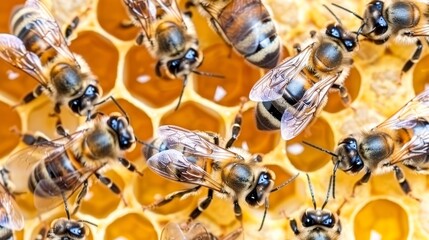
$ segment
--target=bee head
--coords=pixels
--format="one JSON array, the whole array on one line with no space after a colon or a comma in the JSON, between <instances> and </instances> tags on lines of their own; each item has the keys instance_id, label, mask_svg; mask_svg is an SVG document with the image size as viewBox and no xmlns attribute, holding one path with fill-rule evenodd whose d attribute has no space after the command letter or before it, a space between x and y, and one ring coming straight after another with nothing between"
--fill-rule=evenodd
<instances>
[{"instance_id":1,"label":"bee head","mask_svg":"<svg viewBox=\"0 0 429 240\"><path fill-rule=\"evenodd\" d=\"M101 94L101 90L99 86L90 84L85 89L82 95L69 101L68 104L71 110L75 113L81 116L86 114L91 110L98 100Z\"/></svg>"},{"instance_id":2,"label":"bee head","mask_svg":"<svg viewBox=\"0 0 429 240\"><path fill-rule=\"evenodd\" d=\"M72 221L64 219L59 219L54 222L50 231L52 233L57 237L62 237L61 239L85 239L87 232L85 225L82 222L78 221ZM50 236L49 233L48 236Z\"/></svg>"},{"instance_id":3,"label":"bee head","mask_svg":"<svg viewBox=\"0 0 429 240\"><path fill-rule=\"evenodd\" d=\"M254 187L251 192L247 195L245 199L247 203L251 206L261 206L264 202L273 187L274 183L272 175L267 171L263 171L258 175L256 183Z\"/></svg>"},{"instance_id":4,"label":"bee head","mask_svg":"<svg viewBox=\"0 0 429 240\"><path fill-rule=\"evenodd\" d=\"M337 163L340 169L346 172L349 171L353 173L356 173L362 170L364 166L362 159L358 151L358 144L355 138L349 137L344 139L339 143L337 148L335 152L337 156L333 156L332 160L336 166Z\"/></svg>"},{"instance_id":5,"label":"bee head","mask_svg":"<svg viewBox=\"0 0 429 240\"><path fill-rule=\"evenodd\" d=\"M111 115L107 121L108 126L114 131L118 139L119 148L122 150L131 150L135 146L135 142L136 142L132 127L130 126L128 121L126 117L114 115Z\"/></svg>"},{"instance_id":6,"label":"bee head","mask_svg":"<svg viewBox=\"0 0 429 240\"><path fill-rule=\"evenodd\" d=\"M357 44L356 38L355 34L347 31L343 28L341 24L329 24L326 29L326 30L325 34L330 37L340 42L348 52L351 52L356 48Z\"/></svg>"},{"instance_id":7,"label":"bee head","mask_svg":"<svg viewBox=\"0 0 429 240\"><path fill-rule=\"evenodd\" d=\"M156 69L156 73L159 77L163 77L165 74L169 78L183 77L190 74L193 70L200 66L202 62L202 53L193 48L189 48L184 55L180 58L172 59L166 62L160 61L157 64Z\"/></svg>"},{"instance_id":8,"label":"bee head","mask_svg":"<svg viewBox=\"0 0 429 240\"><path fill-rule=\"evenodd\" d=\"M370 34L374 34L376 36L382 35L387 32L388 28L388 24L387 19L383 16L384 6L384 2L382 1L373 1L368 4L363 17L366 24L366 25L363 30L363 35L365 36Z\"/></svg>"}]
</instances>

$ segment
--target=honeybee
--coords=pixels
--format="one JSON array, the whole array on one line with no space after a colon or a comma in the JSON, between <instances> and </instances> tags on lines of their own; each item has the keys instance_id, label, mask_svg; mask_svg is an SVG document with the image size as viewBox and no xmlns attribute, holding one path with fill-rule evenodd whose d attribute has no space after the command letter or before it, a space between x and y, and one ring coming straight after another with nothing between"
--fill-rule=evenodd
<instances>
[{"instance_id":1,"label":"honeybee","mask_svg":"<svg viewBox=\"0 0 429 240\"><path fill-rule=\"evenodd\" d=\"M364 183L368 182L372 174L377 175L393 171L398 182L403 192L413 197L411 193L411 187L399 165L400 164L418 173L427 173L429 166L428 151L429 153L429 113L429 90L426 90L412 99L394 114L376 127L367 132L353 134L342 139L339 143L334 153L329 153L333 156L332 160L335 166L334 171L338 168L346 173L355 174L363 171L366 173L354 184L352 196L355 194L356 187Z\"/></svg>"},{"instance_id":2,"label":"honeybee","mask_svg":"<svg viewBox=\"0 0 429 240\"><path fill-rule=\"evenodd\" d=\"M3 240L12 240L14 239L13 232L11 229L5 228L1 226L0 227L0 239Z\"/></svg>"},{"instance_id":3,"label":"honeybee","mask_svg":"<svg viewBox=\"0 0 429 240\"><path fill-rule=\"evenodd\" d=\"M359 32L351 32L343 28L340 20L334 15L338 23L328 25L324 31L318 32L310 32L311 38L304 43L302 50L299 44L294 47L299 52L296 56L286 59L277 66L265 74L252 88L249 95L250 99L257 102L256 113L257 127L261 130L274 130L281 129L282 138L289 141L303 131L308 125L321 111L326 104L328 91L332 89L339 91L343 101L346 105L350 104L349 95L343 83L348 74L353 62L352 56L357 46Z\"/></svg>"},{"instance_id":4,"label":"honeybee","mask_svg":"<svg viewBox=\"0 0 429 240\"><path fill-rule=\"evenodd\" d=\"M44 212L58 206L64 196L68 199L71 195L80 189L73 214L78 210L81 201L87 192L89 176L95 175L99 181L107 186L113 192L122 196L119 187L107 177L103 176L100 170L110 162L118 161L129 170L141 174L132 163L123 157L124 152L132 150L136 142L132 127L129 124L128 116L117 113L107 115L97 112L92 115L91 120L80 126L77 131L67 136L54 140L49 140L43 137L29 134L22 134L23 141L29 146L11 155L4 167L8 173L8 178L17 192L30 192L34 194L34 203L39 212Z\"/></svg>"},{"instance_id":5,"label":"honeybee","mask_svg":"<svg viewBox=\"0 0 429 240\"><path fill-rule=\"evenodd\" d=\"M428 1L402 0L392 0L390 1L371 1L366 8L363 17L360 17L362 21L365 25L362 30L362 34L366 39L379 45L387 43L391 39L399 43L408 44L416 44L416 48L410 59L406 62L401 71L401 75L405 73L420 59L423 49L422 40L428 41L426 40L429 35L429 19L427 13L429 5ZM350 12L351 11L340 6L333 4L336 6Z\"/></svg>"},{"instance_id":6,"label":"honeybee","mask_svg":"<svg viewBox=\"0 0 429 240\"><path fill-rule=\"evenodd\" d=\"M281 40L277 33L275 24L263 3L259 0L229 0L225 1L205 0L189 0L186 6L197 6L203 16L207 18L212 28L223 38L225 42L231 46L248 61L254 65L263 68L270 69L275 67L280 59L281 51Z\"/></svg>"},{"instance_id":7,"label":"honeybee","mask_svg":"<svg viewBox=\"0 0 429 240\"><path fill-rule=\"evenodd\" d=\"M336 213L324 209L328 202L330 194L332 183L332 177L331 177L326 197L322 207L318 210L314 195L310 178L308 174L306 174L308 182L311 198L312 196L313 209L307 209L303 212L299 223L294 219L290 219L290 226L293 231L295 235L296 239L302 240L321 239L329 239L333 240L341 238L342 225L339 217L339 213L341 208L345 202L339 208Z\"/></svg>"},{"instance_id":8,"label":"honeybee","mask_svg":"<svg viewBox=\"0 0 429 240\"><path fill-rule=\"evenodd\" d=\"M19 207L15 201L8 188L4 185L0 183L0 239L9 240L13 240L13 230L22 230L24 227L24 218L21 212ZM2 175L2 182L5 181Z\"/></svg>"},{"instance_id":9,"label":"honeybee","mask_svg":"<svg viewBox=\"0 0 429 240\"><path fill-rule=\"evenodd\" d=\"M47 94L55 104L54 110L54 114L59 115L61 105L67 104L74 114L90 116L90 113L102 93L101 89L96 78L92 73L83 58L70 52L65 39L57 23L51 14L39 0L27 0L24 6L16 10L13 14L11 20L11 29L13 35L7 34L0 34L0 57L12 65L24 71L38 81L40 85L35 90L24 97L22 104L29 103L43 93Z\"/></svg>"},{"instance_id":10,"label":"honeybee","mask_svg":"<svg viewBox=\"0 0 429 240\"><path fill-rule=\"evenodd\" d=\"M234 240L238 238L242 232L242 228L237 229L225 236L219 238L214 235L207 230L201 223L192 223L184 227L180 224L174 222L170 222L162 229L160 240L174 240L178 239L187 240Z\"/></svg>"},{"instance_id":11,"label":"honeybee","mask_svg":"<svg viewBox=\"0 0 429 240\"><path fill-rule=\"evenodd\" d=\"M158 59L155 69L156 74L161 77L168 79L183 78L183 86L176 109L179 107L187 81L187 77L190 73L205 74L196 70L201 64L203 60L203 54L199 47L199 43L194 26L190 18L190 14L181 12L177 4L176 0L124 0L125 5L128 7L128 11L134 21L141 26L142 31L137 41L138 44L143 44L155 59Z\"/></svg>"},{"instance_id":12,"label":"honeybee","mask_svg":"<svg viewBox=\"0 0 429 240\"><path fill-rule=\"evenodd\" d=\"M239 113L232 128L232 138L226 143L225 148L220 147L220 140L218 135L213 133L195 132L175 126L167 125L158 128L158 137L150 144L146 144L143 150L149 168L157 174L170 180L197 185L191 188L178 191L171 194L147 207L152 208L161 206L176 198L180 198L196 192L202 187L208 188L208 195L192 212L189 217L190 221L196 219L210 204L215 191L219 197L231 199L236 219L242 222L242 212L239 202L242 198L249 205L253 207L265 206L261 229L268 209L268 198L271 193L286 185L297 177L295 176L278 186L274 187L275 173L261 165L262 157L257 154L253 155L239 148L231 147L240 133L241 113Z\"/></svg>"}]
</instances>

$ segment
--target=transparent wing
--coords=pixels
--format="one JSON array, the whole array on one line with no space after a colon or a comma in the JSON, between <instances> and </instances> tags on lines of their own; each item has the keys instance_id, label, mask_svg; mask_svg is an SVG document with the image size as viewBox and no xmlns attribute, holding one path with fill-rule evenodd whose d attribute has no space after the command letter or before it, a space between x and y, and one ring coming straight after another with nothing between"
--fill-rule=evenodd
<instances>
[{"instance_id":1,"label":"transparent wing","mask_svg":"<svg viewBox=\"0 0 429 240\"><path fill-rule=\"evenodd\" d=\"M182 13L179 8L176 0L154 0L168 15L173 16L186 27L186 25L183 19Z\"/></svg>"},{"instance_id":2,"label":"transparent wing","mask_svg":"<svg viewBox=\"0 0 429 240\"><path fill-rule=\"evenodd\" d=\"M42 68L40 60L38 56L32 52L27 51L22 41L17 37L13 35L7 34L0 34L0 57L12 65L24 71L30 75L39 82L42 86L46 88L48 80L44 77Z\"/></svg>"},{"instance_id":3,"label":"transparent wing","mask_svg":"<svg viewBox=\"0 0 429 240\"><path fill-rule=\"evenodd\" d=\"M24 227L24 217L19 207L12 196L3 188L2 192L0 194L0 226L6 228L13 230L22 230Z\"/></svg>"},{"instance_id":4,"label":"transparent wing","mask_svg":"<svg viewBox=\"0 0 429 240\"><path fill-rule=\"evenodd\" d=\"M154 21L156 21L156 16L157 12L156 5L150 0L123 0L128 9L129 14L131 14L132 18L138 22L141 26L143 33L147 39L151 39L153 35L151 26Z\"/></svg>"},{"instance_id":5,"label":"transparent wing","mask_svg":"<svg viewBox=\"0 0 429 240\"><path fill-rule=\"evenodd\" d=\"M166 144L166 148L171 149L179 149L185 155L192 155L196 157L204 157L216 160L229 159L233 158L236 159L243 159L240 155L223 148L207 140L203 137L195 132L176 126L170 125L166 125L164 126L160 126L158 130L158 137L163 139Z\"/></svg>"},{"instance_id":6,"label":"transparent wing","mask_svg":"<svg viewBox=\"0 0 429 240\"><path fill-rule=\"evenodd\" d=\"M74 133L68 137L60 138L58 139L39 142L33 145L24 148L11 155L6 161L4 166L10 173L10 180L14 185L17 192L28 192L28 179L37 164L44 161L50 161L55 159L69 149L75 142L80 140L84 135L85 129Z\"/></svg>"},{"instance_id":7,"label":"transparent wing","mask_svg":"<svg viewBox=\"0 0 429 240\"><path fill-rule=\"evenodd\" d=\"M412 138L402 146L403 147L392 156L391 159L392 164L399 162L403 160L423 155L427 155L429 151L429 127L425 124L429 119L429 90L425 90L413 98L394 114L389 118L375 128L376 129L380 128L399 129L413 129L414 133ZM422 126L418 126L419 124L423 124Z\"/></svg>"},{"instance_id":8,"label":"transparent wing","mask_svg":"<svg viewBox=\"0 0 429 240\"><path fill-rule=\"evenodd\" d=\"M250 100L259 102L272 101L282 97L283 92L288 83L297 76L306 65L312 52L314 44L310 44L298 54L295 56L284 60L276 67L267 72L252 88L249 95Z\"/></svg>"},{"instance_id":9,"label":"transparent wing","mask_svg":"<svg viewBox=\"0 0 429 240\"><path fill-rule=\"evenodd\" d=\"M76 66L79 66L74 56L70 51L67 45L67 42L64 37L59 26L55 19L45 5L39 0L27 0L24 7L31 8L40 13L38 18L32 20L34 25L33 31L42 39L58 52L58 54L68 58L70 61L75 62Z\"/></svg>"},{"instance_id":10,"label":"transparent wing","mask_svg":"<svg viewBox=\"0 0 429 240\"><path fill-rule=\"evenodd\" d=\"M162 231L160 239L163 240L193 240L197 239L206 240L214 239L215 238L211 238L211 235L204 226L200 223L190 223L192 224L187 226L188 229L182 229L182 227L177 223L173 222L169 222L164 228Z\"/></svg>"},{"instance_id":11,"label":"transparent wing","mask_svg":"<svg viewBox=\"0 0 429 240\"><path fill-rule=\"evenodd\" d=\"M219 239L222 240L233 240L238 239L242 234L243 230L244 229L240 227L235 230L231 232L227 235ZM244 239L244 236L241 238Z\"/></svg>"},{"instance_id":12,"label":"transparent wing","mask_svg":"<svg viewBox=\"0 0 429 240\"><path fill-rule=\"evenodd\" d=\"M222 189L222 185L215 180L201 167L190 161L180 152L174 149L170 149L158 153L154 155L147 160L147 164L150 169L159 175L164 177L175 181L182 182L204 186L212 189L221 193Z\"/></svg>"},{"instance_id":13,"label":"transparent wing","mask_svg":"<svg viewBox=\"0 0 429 240\"><path fill-rule=\"evenodd\" d=\"M81 168L81 169L60 177L49 179L44 179L38 182L35 189L34 194L34 204L39 213L43 213L53 209L54 208L59 206L64 203L64 200L62 194L64 194L65 198L68 199L77 191L82 188L84 181L90 177L93 173L100 168ZM59 194L57 189L59 185L63 189L68 189ZM52 189L52 191L47 191L47 189Z\"/></svg>"},{"instance_id":14,"label":"transparent wing","mask_svg":"<svg viewBox=\"0 0 429 240\"><path fill-rule=\"evenodd\" d=\"M308 125L316 116L320 112L321 108L329 90L335 82L340 74L338 74L322 79L316 83L309 89L305 92L302 98L292 107L286 108L282 116L281 123L281 133L284 140L289 140L295 137L305 129Z\"/></svg>"}]
</instances>

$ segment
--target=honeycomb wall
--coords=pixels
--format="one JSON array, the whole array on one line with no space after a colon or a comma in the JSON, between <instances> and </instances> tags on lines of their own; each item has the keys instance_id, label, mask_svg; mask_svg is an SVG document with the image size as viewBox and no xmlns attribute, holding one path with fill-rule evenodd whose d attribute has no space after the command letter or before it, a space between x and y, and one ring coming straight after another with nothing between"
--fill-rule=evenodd
<instances>
[{"instance_id":1,"label":"honeycomb wall","mask_svg":"<svg viewBox=\"0 0 429 240\"><path fill-rule=\"evenodd\" d=\"M83 56L98 77L105 94L116 97L129 115L137 137L142 140L153 138L159 125L173 124L192 129L217 132L227 137L241 101L261 75L262 71L249 65L226 45L208 26L205 20L194 10L193 15L205 57L201 71L219 74L225 78L212 78L192 75L186 87L181 107L174 112L182 85L181 79L166 81L156 77L153 70L155 62L144 48L136 46L134 39L138 32L135 28L123 29L119 24L127 17L120 0L80 0L81 5L67 5L65 0L46 0L48 6L57 6L54 14L63 15L82 11L83 3L90 8L85 14L70 47L72 51ZM248 102L244 105L242 133L235 144L254 153L264 153L264 164L275 172L277 185L301 171L310 173L317 202L320 206L324 199L332 167L330 156L302 144L303 140L331 150L342 137L353 132L368 130L387 117L426 87L428 75L426 49L420 62L398 82L400 68L411 54L414 48L392 45L388 48L361 42L354 66L345 83L351 94L353 109L344 107L336 93L329 94L329 103L316 122L295 139L287 142L283 141L278 132L262 132L257 130L253 114L256 103ZM166 223L171 220L184 220L205 194L205 190L185 201L175 200L170 204L157 209L143 211L141 205L147 205L162 196L187 186L162 179L147 169L140 153L141 145L125 156L145 172L143 177L130 173L117 164L112 164L105 174L113 179L123 191L124 201L96 181L92 181L89 194L75 218L90 221L98 226L89 226L91 232L89 239L157 239ZM415 194L423 200L419 203L403 194L392 173L373 177L369 183L359 188L355 198L348 198L340 213L344 239L425 239L429 233L429 225L426 218L428 196L424 194L429 188L428 177L404 170ZM5 112L0 133L2 141L0 155L2 161L6 161L11 152L21 149L18 136L9 130L14 127L23 132L41 131L55 138L54 119L47 117L52 108L50 101L44 96L30 104L13 109L23 96L36 86L36 81L0 60L0 111ZM245 239L291 239L293 235L287 218L299 218L303 205L311 209L312 205L305 175L301 174L293 183L271 194L269 211L263 231L258 231L264 208L252 209L243 204ZM309 31L321 29L334 20L319 1L279 0L266 0L272 10L285 46L284 57L294 52L292 46L309 37ZM211 206L198 220L216 235L226 234L239 226L233 214L231 202L215 197ZM16 239L33 239L41 227L64 214L64 210L60 207L38 218L31 196L24 194L16 197L27 219L24 230L15 234ZM335 212L360 176L350 176L338 171L337 180L337 198L329 202L326 208ZM0 32L8 32L9 18L12 8L24 0L7 0L0 5ZM333 9L345 25L353 30L358 28L360 21L349 14ZM77 119L64 108L62 115L66 127L72 131L85 119ZM335 2L360 13L364 10L364 1ZM112 104L108 103L100 108L104 112L120 111Z\"/></svg>"}]
</instances>

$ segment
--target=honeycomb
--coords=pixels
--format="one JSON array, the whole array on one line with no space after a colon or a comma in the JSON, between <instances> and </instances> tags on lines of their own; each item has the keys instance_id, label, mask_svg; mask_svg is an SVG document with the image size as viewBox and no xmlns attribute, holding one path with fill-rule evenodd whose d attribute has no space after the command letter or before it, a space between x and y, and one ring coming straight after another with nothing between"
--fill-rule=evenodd
<instances>
[{"instance_id":1,"label":"honeycomb","mask_svg":"<svg viewBox=\"0 0 429 240\"><path fill-rule=\"evenodd\" d=\"M205 58L200 70L225 75L223 79L193 75L186 88L180 108L174 111L182 85L182 80L162 80L154 74L155 61L143 47L135 46L136 28L122 29L120 24L127 16L120 0L81 0L77 1L53 0L46 5L53 7L53 13L62 17L61 22L68 22L67 14L82 10L82 5L69 3L88 3L90 8L85 14L70 46L72 51L82 55L99 79L105 94L114 96L128 113L137 136L142 140L152 139L159 125L172 124L186 128L217 132L223 136L230 136L230 127L240 106L240 97L246 96L263 71L249 65L226 45L208 26L206 21L194 10L193 17ZM393 44L388 47L361 42L354 66L346 82L353 101L353 109L344 107L336 93L330 94L328 104L315 123L295 139L285 143L278 132L264 132L257 130L254 115L255 103L249 102L244 105L242 133L234 145L264 155L264 164L275 172L277 185L299 172L310 172L316 199L319 207L325 198L332 166L329 155L302 144L303 140L333 151L337 142L347 134L369 129L393 113L416 94L424 90L427 84L429 59L426 49L421 60L398 82L401 67L412 53L414 47ZM143 211L140 205L148 205L160 197L185 187L185 185L166 180L147 170L139 147L125 156L145 172L143 177L131 173L115 163L105 172L123 191L125 202L96 181L92 181L90 190L75 218L91 221L89 239L158 239L164 226L169 221L184 221L206 191L183 200L178 200L157 209ZM343 228L342 239L427 239L429 235L428 202L429 176L415 174L404 169L415 195L422 199L421 204L402 193L392 173L372 177L368 183L358 189L355 198L348 198L340 213ZM18 138L9 128L16 127L23 132L42 132L51 137L55 137L54 120L47 116L52 109L52 103L44 96L29 104L15 109L11 108L28 92L36 86L36 82L24 73L0 60L0 111L5 113L0 133L1 138L0 153L3 162L11 153L23 147ZM270 206L263 231L258 231L264 208L252 209L243 205L245 239L290 239L294 236L289 226L289 218L300 218L303 206L311 208L312 204L305 174L301 174L294 182L270 195ZM278 25L278 31L285 45L284 57L293 52L292 45L309 37L309 31L322 29L334 19L323 7L321 1L305 0L267 0ZM198 219L216 236L224 235L238 228L239 224L234 217L231 204L228 200L215 198L210 206ZM59 217L64 217L64 209L59 207L39 217L29 194L15 196L26 218L25 229L15 233L15 239L34 239L40 229ZM335 212L360 176L351 176L339 171L337 177L337 198L330 200L326 208ZM9 18L12 8L24 0L2 1L0 9L0 32L9 32ZM357 29L360 21L344 11L332 9L349 29ZM77 118L64 108L61 116L67 129L75 129L83 120ZM334 2L361 14L365 6L363 1ZM112 103L106 103L100 110L107 113L118 110Z\"/></svg>"}]
</instances>

